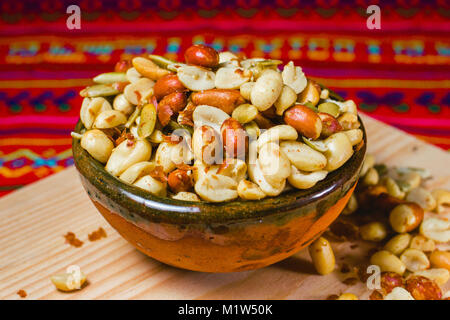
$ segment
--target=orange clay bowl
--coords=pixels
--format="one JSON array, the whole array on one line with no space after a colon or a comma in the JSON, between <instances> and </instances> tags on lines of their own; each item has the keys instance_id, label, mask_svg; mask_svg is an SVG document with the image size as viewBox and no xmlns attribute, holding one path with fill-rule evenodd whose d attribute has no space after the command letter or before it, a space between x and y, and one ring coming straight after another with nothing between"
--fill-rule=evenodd
<instances>
[{"instance_id":1,"label":"orange clay bowl","mask_svg":"<svg viewBox=\"0 0 450 320\"><path fill-rule=\"evenodd\" d=\"M81 181L91 200L106 220L127 240L146 255L169 265L191 270L207 272L233 272L260 268L273 264L294 254L318 238L338 216L344 208L356 185L366 149L366 134L362 126L364 140L350 159L340 168L330 173L324 180L307 190L290 190L276 197L270 197L257 201L245 201L239 200L221 203L199 202L190 202L154 196L146 191L120 181L105 171L103 165L95 160L82 148L78 139L74 139L72 144L75 163L81 177ZM83 126L79 121L75 131L79 133Z\"/></svg>"}]
</instances>

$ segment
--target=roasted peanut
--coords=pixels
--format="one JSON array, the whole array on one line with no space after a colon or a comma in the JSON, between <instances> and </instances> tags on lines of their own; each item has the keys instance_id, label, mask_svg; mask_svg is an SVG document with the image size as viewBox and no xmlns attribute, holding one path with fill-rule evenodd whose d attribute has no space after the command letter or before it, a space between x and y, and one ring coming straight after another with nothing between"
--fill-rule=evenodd
<instances>
[{"instance_id":1,"label":"roasted peanut","mask_svg":"<svg viewBox=\"0 0 450 320\"><path fill-rule=\"evenodd\" d=\"M125 72L130 68L132 67L132 64L130 60L120 60L115 64L114 71L117 72Z\"/></svg>"},{"instance_id":2,"label":"roasted peanut","mask_svg":"<svg viewBox=\"0 0 450 320\"><path fill-rule=\"evenodd\" d=\"M157 80L153 88L154 92L154 96L159 100L168 95L175 92L182 92L186 90L186 89L183 84L179 80L177 75L171 74L169 74Z\"/></svg>"},{"instance_id":3,"label":"roasted peanut","mask_svg":"<svg viewBox=\"0 0 450 320\"><path fill-rule=\"evenodd\" d=\"M230 116L222 110L218 108L207 105L198 105L193 112L192 117L195 128L205 125L210 127L219 132L222 124L226 119L230 118Z\"/></svg>"},{"instance_id":4,"label":"roasted peanut","mask_svg":"<svg viewBox=\"0 0 450 320\"><path fill-rule=\"evenodd\" d=\"M429 217L424 219L420 227L420 233L427 238L433 240L437 242L445 243L450 241L450 221L438 218L433 217Z\"/></svg>"},{"instance_id":5,"label":"roasted peanut","mask_svg":"<svg viewBox=\"0 0 450 320\"><path fill-rule=\"evenodd\" d=\"M282 75L283 83L288 86L292 88L296 94L298 94L304 90L307 85L307 80L301 68L302 67L294 66L294 65L292 61L291 61L287 64L286 64L283 70Z\"/></svg>"},{"instance_id":6,"label":"roasted peanut","mask_svg":"<svg viewBox=\"0 0 450 320\"><path fill-rule=\"evenodd\" d=\"M255 117L254 122L262 129L268 129L276 125L274 123L270 120L266 118L260 113Z\"/></svg>"},{"instance_id":7,"label":"roasted peanut","mask_svg":"<svg viewBox=\"0 0 450 320\"><path fill-rule=\"evenodd\" d=\"M255 118L258 114L258 109L252 105L250 104L243 104L239 106L232 112L232 118L236 119L239 123L244 124L254 120Z\"/></svg>"},{"instance_id":8,"label":"roasted peanut","mask_svg":"<svg viewBox=\"0 0 450 320\"><path fill-rule=\"evenodd\" d=\"M236 55L229 51L225 51L223 52L219 52L219 64L224 64L229 63L229 65L239 65L239 60L240 60Z\"/></svg>"},{"instance_id":9,"label":"roasted peanut","mask_svg":"<svg viewBox=\"0 0 450 320\"><path fill-rule=\"evenodd\" d=\"M316 115L318 115L322 123L322 128L320 136L324 137L324 138L328 137L337 132L343 131L342 130L342 128L340 124L334 117L327 113L322 113L320 112ZM354 137L346 133L349 131L344 131L350 139ZM361 132L361 139L357 142L361 141L362 137L362 130ZM352 142L352 146L353 145L357 144Z\"/></svg>"},{"instance_id":10,"label":"roasted peanut","mask_svg":"<svg viewBox=\"0 0 450 320\"><path fill-rule=\"evenodd\" d=\"M298 169L302 171L316 171L323 170L327 164L327 160L325 156L321 153L313 149L307 145L303 143L296 141L282 141L280 144L281 149L286 155L292 164Z\"/></svg>"},{"instance_id":11,"label":"roasted peanut","mask_svg":"<svg viewBox=\"0 0 450 320\"><path fill-rule=\"evenodd\" d=\"M406 280L405 288L414 298L416 300L440 300L442 297L442 292L438 285L433 281L422 276L415 276L413 275Z\"/></svg>"},{"instance_id":12,"label":"roasted peanut","mask_svg":"<svg viewBox=\"0 0 450 320\"><path fill-rule=\"evenodd\" d=\"M133 112L134 108L132 104L126 99L124 94L120 94L116 96L113 102L113 107L114 109L119 111L126 115L130 115Z\"/></svg>"},{"instance_id":13,"label":"roasted peanut","mask_svg":"<svg viewBox=\"0 0 450 320\"><path fill-rule=\"evenodd\" d=\"M280 94L278 98L275 102L274 105L276 109L276 114L280 116L282 116L285 110L286 110L290 107L296 102L297 98L297 96L294 90L290 87L286 85L284 85Z\"/></svg>"},{"instance_id":14,"label":"roasted peanut","mask_svg":"<svg viewBox=\"0 0 450 320\"><path fill-rule=\"evenodd\" d=\"M303 105L309 102L310 103L315 106L319 101L320 99L320 95L321 89L319 85L314 81L309 79L307 82L307 85L303 91L298 95L297 102Z\"/></svg>"},{"instance_id":15,"label":"roasted peanut","mask_svg":"<svg viewBox=\"0 0 450 320\"><path fill-rule=\"evenodd\" d=\"M386 250L381 250L372 255L370 259L370 264L378 265L383 272L394 272L402 276L405 271L406 267L402 261L396 256L390 252Z\"/></svg>"},{"instance_id":16,"label":"roasted peanut","mask_svg":"<svg viewBox=\"0 0 450 320\"><path fill-rule=\"evenodd\" d=\"M250 101L251 99L251 92L253 87L255 83L256 82L247 82L242 85L241 85L240 89L240 93L242 97L246 100Z\"/></svg>"},{"instance_id":17,"label":"roasted peanut","mask_svg":"<svg viewBox=\"0 0 450 320\"><path fill-rule=\"evenodd\" d=\"M375 159L373 155L371 154L366 154L362 167L360 172L360 176L364 176L370 168L372 168L375 164Z\"/></svg>"},{"instance_id":18,"label":"roasted peanut","mask_svg":"<svg viewBox=\"0 0 450 320\"><path fill-rule=\"evenodd\" d=\"M431 280L435 282L439 285L443 285L447 283L450 277L450 273L447 269L443 268L433 268L431 269L418 271L413 274L415 276L421 276Z\"/></svg>"},{"instance_id":19,"label":"roasted peanut","mask_svg":"<svg viewBox=\"0 0 450 320\"><path fill-rule=\"evenodd\" d=\"M272 127L261 134L258 139L258 149L260 149L264 144L272 142L278 143L284 140L296 140L298 136L296 130L292 127L288 125L278 125L273 127Z\"/></svg>"},{"instance_id":20,"label":"roasted peanut","mask_svg":"<svg viewBox=\"0 0 450 320\"><path fill-rule=\"evenodd\" d=\"M291 167L291 173L287 179L290 184L294 187L298 189L307 189L312 187L319 181L323 180L327 176L328 172L323 170L319 171L310 172L306 172L298 170L293 164Z\"/></svg>"},{"instance_id":21,"label":"roasted peanut","mask_svg":"<svg viewBox=\"0 0 450 320\"><path fill-rule=\"evenodd\" d=\"M100 113L105 111L112 110L112 108L110 104L105 98L101 97L97 97L92 99L90 98L84 98L80 111L80 118L86 129L91 129L94 123L96 118Z\"/></svg>"},{"instance_id":22,"label":"roasted peanut","mask_svg":"<svg viewBox=\"0 0 450 320\"><path fill-rule=\"evenodd\" d=\"M324 154L327 159L327 165L324 169L328 171L332 171L342 166L353 154L353 149L349 140L345 134L341 132L339 132L332 135L323 141L327 149Z\"/></svg>"},{"instance_id":23,"label":"roasted peanut","mask_svg":"<svg viewBox=\"0 0 450 320\"><path fill-rule=\"evenodd\" d=\"M256 140L258 138L260 134L260 130L257 124L253 121L250 122L245 124L244 127L246 131L248 136L252 139Z\"/></svg>"},{"instance_id":24,"label":"roasted peanut","mask_svg":"<svg viewBox=\"0 0 450 320\"><path fill-rule=\"evenodd\" d=\"M201 176L200 176L195 184L195 190L198 195L204 200L215 202L220 202L232 200L238 197L237 186L237 182L233 179L229 177L221 175L216 174L211 172L208 172Z\"/></svg>"},{"instance_id":25,"label":"roasted peanut","mask_svg":"<svg viewBox=\"0 0 450 320\"><path fill-rule=\"evenodd\" d=\"M153 89L154 83L152 80L145 78L141 78L133 83L127 85L124 90L124 95L127 100L134 105L138 105L143 101L148 99L153 93Z\"/></svg>"},{"instance_id":26,"label":"roasted peanut","mask_svg":"<svg viewBox=\"0 0 450 320\"><path fill-rule=\"evenodd\" d=\"M142 75L152 80L157 80L170 73L168 70L161 68L153 62L151 60L141 57L137 57L132 60L133 67Z\"/></svg>"},{"instance_id":27,"label":"roasted peanut","mask_svg":"<svg viewBox=\"0 0 450 320\"><path fill-rule=\"evenodd\" d=\"M380 285L384 294L388 294L392 292L395 288L404 286L402 276L394 272L382 272L381 274L380 281Z\"/></svg>"},{"instance_id":28,"label":"roasted peanut","mask_svg":"<svg viewBox=\"0 0 450 320\"><path fill-rule=\"evenodd\" d=\"M405 192L401 190L398 184L393 179L389 177L386 177L382 179L382 182L386 187L388 194L393 197L402 200L400 199L404 199L405 195Z\"/></svg>"},{"instance_id":29,"label":"roasted peanut","mask_svg":"<svg viewBox=\"0 0 450 320\"><path fill-rule=\"evenodd\" d=\"M337 299L338 300L359 300L357 296L351 293L344 293L340 295Z\"/></svg>"},{"instance_id":30,"label":"roasted peanut","mask_svg":"<svg viewBox=\"0 0 450 320\"><path fill-rule=\"evenodd\" d=\"M215 75L212 71L199 67L187 65L186 66L182 66L178 68L178 78L183 85L187 88L193 91L197 91L213 89L215 86Z\"/></svg>"},{"instance_id":31,"label":"roasted peanut","mask_svg":"<svg viewBox=\"0 0 450 320\"><path fill-rule=\"evenodd\" d=\"M212 164L217 162L222 159L222 146L221 142L220 137L216 131L212 128L208 126L204 125L195 129L192 139L192 147L195 158L201 160L207 164Z\"/></svg>"},{"instance_id":32,"label":"roasted peanut","mask_svg":"<svg viewBox=\"0 0 450 320\"><path fill-rule=\"evenodd\" d=\"M325 275L330 273L334 270L335 266L335 257L329 241L323 237L320 238L313 242L308 248L310 255L316 270L320 274Z\"/></svg>"},{"instance_id":33,"label":"roasted peanut","mask_svg":"<svg viewBox=\"0 0 450 320\"><path fill-rule=\"evenodd\" d=\"M108 160L114 147L113 143L104 132L96 129L92 129L85 132L81 139L81 144L82 148L86 150L93 158L102 163L106 163Z\"/></svg>"},{"instance_id":34,"label":"roasted peanut","mask_svg":"<svg viewBox=\"0 0 450 320\"><path fill-rule=\"evenodd\" d=\"M296 105L286 110L284 114L284 119L285 123L295 128L299 133L308 138L315 139L319 138L322 131L322 123L318 115L308 107L301 105Z\"/></svg>"},{"instance_id":35,"label":"roasted peanut","mask_svg":"<svg viewBox=\"0 0 450 320\"><path fill-rule=\"evenodd\" d=\"M265 194L269 196L276 196L280 194L284 190L286 183L285 179L277 183L269 182L264 175L261 170L260 166L259 161L252 162L252 160L248 166L248 173L251 180L258 185ZM249 150L252 149L250 144Z\"/></svg>"},{"instance_id":36,"label":"roasted peanut","mask_svg":"<svg viewBox=\"0 0 450 320\"><path fill-rule=\"evenodd\" d=\"M358 129L360 126L360 122L359 124L358 118L356 114L347 112L343 114L337 118L338 121L341 125L344 130Z\"/></svg>"},{"instance_id":37,"label":"roasted peanut","mask_svg":"<svg viewBox=\"0 0 450 320\"><path fill-rule=\"evenodd\" d=\"M216 71L215 80L215 87L219 89L239 89L241 85L249 81L252 76L252 72L241 68L231 66L233 67L229 67L221 68Z\"/></svg>"},{"instance_id":38,"label":"roasted peanut","mask_svg":"<svg viewBox=\"0 0 450 320\"><path fill-rule=\"evenodd\" d=\"M201 201L200 199L195 193L191 192L185 192L181 191L183 192L178 192L177 194L172 196L172 199L180 200L185 201L197 202Z\"/></svg>"},{"instance_id":39,"label":"roasted peanut","mask_svg":"<svg viewBox=\"0 0 450 320\"><path fill-rule=\"evenodd\" d=\"M414 202L421 206L424 210L429 211L433 210L436 206L436 202L434 198L431 193L427 190L423 188L419 187L412 189L407 193L405 200L407 201Z\"/></svg>"},{"instance_id":40,"label":"roasted peanut","mask_svg":"<svg viewBox=\"0 0 450 320\"><path fill-rule=\"evenodd\" d=\"M168 184L172 192L176 193L184 191L189 191L193 186L193 179L188 173L186 170L177 169L173 171L168 175Z\"/></svg>"},{"instance_id":41,"label":"roasted peanut","mask_svg":"<svg viewBox=\"0 0 450 320\"><path fill-rule=\"evenodd\" d=\"M132 165L136 163L149 160L152 152L152 148L149 142L144 139L140 139L134 140L127 139L122 142L113 150L105 167L108 172L114 176L119 176L128 168Z\"/></svg>"},{"instance_id":42,"label":"roasted peanut","mask_svg":"<svg viewBox=\"0 0 450 320\"><path fill-rule=\"evenodd\" d=\"M153 195L157 196L164 197L167 195L166 184L154 178L149 175L147 175L138 179L133 185L147 191Z\"/></svg>"},{"instance_id":43,"label":"roasted peanut","mask_svg":"<svg viewBox=\"0 0 450 320\"><path fill-rule=\"evenodd\" d=\"M132 68L130 68L126 71L126 75L128 82L133 83L134 83L143 77L142 76L133 66Z\"/></svg>"},{"instance_id":44,"label":"roasted peanut","mask_svg":"<svg viewBox=\"0 0 450 320\"><path fill-rule=\"evenodd\" d=\"M432 190L432 194L436 201L436 207L435 209L437 213L441 213L445 211L445 207L449 208L450 204L450 191L442 189Z\"/></svg>"},{"instance_id":45,"label":"roasted peanut","mask_svg":"<svg viewBox=\"0 0 450 320\"><path fill-rule=\"evenodd\" d=\"M168 95L167 95L159 102L158 106L168 105L172 109L174 113L177 113L182 110L186 106L187 100L186 96L184 92L174 92Z\"/></svg>"},{"instance_id":46,"label":"roasted peanut","mask_svg":"<svg viewBox=\"0 0 450 320\"><path fill-rule=\"evenodd\" d=\"M384 297L384 300L415 300L413 296L405 289L401 287L396 287L388 294Z\"/></svg>"},{"instance_id":47,"label":"roasted peanut","mask_svg":"<svg viewBox=\"0 0 450 320\"><path fill-rule=\"evenodd\" d=\"M194 104L199 105L206 105L218 108L222 110L228 114L232 114L233 110L238 106L244 103L245 101L238 90L224 89L212 89L199 92L196 92L191 95L191 99Z\"/></svg>"},{"instance_id":48,"label":"roasted peanut","mask_svg":"<svg viewBox=\"0 0 450 320\"><path fill-rule=\"evenodd\" d=\"M343 131L348 137L350 142L352 145L353 146L358 145L363 139L363 133L361 129L354 129L350 130Z\"/></svg>"},{"instance_id":49,"label":"roasted peanut","mask_svg":"<svg viewBox=\"0 0 450 320\"><path fill-rule=\"evenodd\" d=\"M147 161L142 161L144 162L139 162L132 165L128 168L120 175L119 179L127 183L132 184L140 178L146 175L148 175L153 171L154 171L156 166L155 163Z\"/></svg>"},{"instance_id":50,"label":"roasted peanut","mask_svg":"<svg viewBox=\"0 0 450 320\"><path fill-rule=\"evenodd\" d=\"M275 185L286 179L290 175L291 171L291 165L289 160L287 157L277 144L273 143L266 143L260 148L258 158L258 163L261 170L264 176L269 183Z\"/></svg>"},{"instance_id":51,"label":"roasted peanut","mask_svg":"<svg viewBox=\"0 0 450 320\"><path fill-rule=\"evenodd\" d=\"M248 137L244 129L240 123L236 119L232 118L227 118L222 124L220 129L223 145L224 151L227 156L231 158L237 158L244 159L248 149Z\"/></svg>"},{"instance_id":52,"label":"roasted peanut","mask_svg":"<svg viewBox=\"0 0 450 320\"><path fill-rule=\"evenodd\" d=\"M389 219L390 224L393 230L399 233L409 232L417 228L423 220L424 214L423 210L419 206L414 203L405 203L397 206L390 212Z\"/></svg>"},{"instance_id":53,"label":"roasted peanut","mask_svg":"<svg viewBox=\"0 0 450 320\"><path fill-rule=\"evenodd\" d=\"M266 196L265 194L258 185L250 181L246 180L241 180L238 185L237 190L239 197L245 200L258 200L262 199Z\"/></svg>"},{"instance_id":54,"label":"roasted peanut","mask_svg":"<svg viewBox=\"0 0 450 320\"><path fill-rule=\"evenodd\" d=\"M425 238L425 237L421 235L418 235L413 237L411 241L410 248L419 250L425 252L431 252L435 250L435 244L433 240Z\"/></svg>"},{"instance_id":55,"label":"roasted peanut","mask_svg":"<svg viewBox=\"0 0 450 320\"><path fill-rule=\"evenodd\" d=\"M366 185L377 185L379 181L379 175L377 171L377 170L372 167L368 170L363 179L363 183Z\"/></svg>"},{"instance_id":56,"label":"roasted peanut","mask_svg":"<svg viewBox=\"0 0 450 320\"><path fill-rule=\"evenodd\" d=\"M219 56L218 52L214 49L210 47L204 45L198 44L197 45L193 45L186 50L184 55L186 63L200 66L210 68L216 67L219 63Z\"/></svg>"},{"instance_id":57,"label":"roasted peanut","mask_svg":"<svg viewBox=\"0 0 450 320\"><path fill-rule=\"evenodd\" d=\"M257 79L251 91L251 102L259 111L263 111L269 109L275 102L278 98L282 90L282 79L280 73L277 71L269 69L263 71L262 75Z\"/></svg>"},{"instance_id":58,"label":"roasted peanut","mask_svg":"<svg viewBox=\"0 0 450 320\"><path fill-rule=\"evenodd\" d=\"M245 178L246 177L247 165L243 160L231 158L226 158L223 162L219 167L216 173L222 175L228 176L234 179L235 181L239 182Z\"/></svg>"},{"instance_id":59,"label":"roasted peanut","mask_svg":"<svg viewBox=\"0 0 450 320\"><path fill-rule=\"evenodd\" d=\"M444 268L450 271L450 252L448 251L442 251L436 250L431 253L431 254L429 258L430 260L431 266L434 268Z\"/></svg>"},{"instance_id":60,"label":"roasted peanut","mask_svg":"<svg viewBox=\"0 0 450 320\"><path fill-rule=\"evenodd\" d=\"M379 222L371 222L360 227L360 234L362 239L367 241L371 241L378 242L383 240L387 235L387 229L385 225Z\"/></svg>"},{"instance_id":61,"label":"roasted peanut","mask_svg":"<svg viewBox=\"0 0 450 320\"><path fill-rule=\"evenodd\" d=\"M121 112L116 110L106 110L97 115L97 116L93 125L94 128L104 129L113 128L124 124L128 121L127 120L126 116Z\"/></svg>"},{"instance_id":62,"label":"roasted peanut","mask_svg":"<svg viewBox=\"0 0 450 320\"><path fill-rule=\"evenodd\" d=\"M69 272L61 274L54 275L50 277L51 282L54 284L57 289L65 292L69 292L79 290L83 285L86 281L86 276L83 272L79 271L77 272Z\"/></svg>"},{"instance_id":63,"label":"roasted peanut","mask_svg":"<svg viewBox=\"0 0 450 320\"><path fill-rule=\"evenodd\" d=\"M407 233L403 233L397 235L392 238L385 244L384 249L389 251L395 255L399 255L405 250L409 247L411 240L411 235Z\"/></svg>"},{"instance_id":64,"label":"roasted peanut","mask_svg":"<svg viewBox=\"0 0 450 320\"><path fill-rule=\"evenodd\" d=\"M415 249L408 248L401 254L400 259L405 265L407 270L414 272L424 270L429 268L430 267L430 263L427 257L422 251Z\"/></svg>"},{"instance_id":65,"label":"roasted peanut","mask_svg":"<svg viewBox=\"0 0 450 320\"><path fill-rule=\"evenodd\" d=\"M193 156L188 147L182 142L175 144L167 142L161 142L158 147L155 154L155 163L163 167L163 172L168 173L176 168L177 165L185 163L188 163L192 160Z\"/></svg>"}]
</instances>

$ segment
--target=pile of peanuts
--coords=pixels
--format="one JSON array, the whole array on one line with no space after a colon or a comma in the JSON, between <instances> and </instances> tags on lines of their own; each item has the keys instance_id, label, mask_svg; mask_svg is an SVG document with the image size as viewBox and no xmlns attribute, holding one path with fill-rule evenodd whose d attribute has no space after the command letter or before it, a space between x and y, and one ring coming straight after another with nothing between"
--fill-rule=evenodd
<instances>
[{"instance_id":1,"label":"pile of peanuts","mask_svg":"<svg viewBox=\"0 0 450 320\"><path fill-rule=\"evenodd\" d=\"M367 266L372 265L378 266L381 272L380 289L372 292L370 299L401 300L433 300L450 299L450 291L443 295L440 287L448 282L450 275L450 210L450 191L442 189L429 191L424 186L430 175L428 171L420 168L389 168L384 165L376 165L374 155L367 154L360 175L360 181L355 192L351 197L341 217L335 223L345 222L352 225L359 239L373 243L375 247L369 258L370 262L362 266L356 266L356 271L363 282L367 280ZM323 274L331 273L335 268L335 257L329 241L322 237L310 245L309 252L318 273ZM339 299L358 299L354 294L344 293ZM331 231L330 236L335 236Z\"/></svg>"},{"instance_id":2,"label":"pile of peanuts","mask_svg":"<svg viewBox=\"0 0 450 320\"><path fill-rule=\"evenodd\" d=\"M84 97L79 116L85 128L79 133L72 133L72 137L81 139L81 146L94 158L104 164L109 173L123 181L143 189L154 195L188 201L203 201L221 202L235 199L258 200L268 196L275 196L291 188L304 189L311 188L319 181L325 179L328 173L342 166L364 142L355 104L352 100L342 102L328 90L305 76L301 68L290 62L280 71L278 67L281 61L256 58L246 59L229 52L218 52L212 48L202 45L194 45L185 50L185 63L178 63L156 55L151 55L117 63L115 72L100 74L93 79L96 84L83 89L79 94Z\"/></svg>"}]
</instances>

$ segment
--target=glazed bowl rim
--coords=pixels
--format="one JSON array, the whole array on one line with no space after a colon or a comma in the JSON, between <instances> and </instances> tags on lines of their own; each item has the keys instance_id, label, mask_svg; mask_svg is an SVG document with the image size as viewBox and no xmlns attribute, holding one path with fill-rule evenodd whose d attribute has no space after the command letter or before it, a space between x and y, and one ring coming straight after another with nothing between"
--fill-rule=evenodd
<instances>
[{"instance_id":1,"label":"glazed bowl rim","mask_svg":"<svg viewBox=\"0 0 450 320\"><path fill-rule=\"evenodd\" d=\"M127 210L130 206L134 206L134 212L143 218L152 221L174 223L200 223L204 222L215 223L222 223L250 219L259 219L266 216L296 209L324 199L331 194L344 188L345 183L353 178L359 173L366 151L367 139L365 130L362 120L358 116L363 134L363 144L342 167L329 173L326 178L311 188L303 190L295 189L284 192L278 196L265 198L261 200L247 201L238 199L232 201L216 203L212 202L192 202L155 196L144 190L121 181L107 172L102 164L90 156L82 147L79 139L73 139L72 146L74 162L79 174L109 199L113 196L115 204ZM83 124L79 120L74 132L79 132L83 128ZM242 210L244 205L246 209Z\"/></svg>"}]
</instances>

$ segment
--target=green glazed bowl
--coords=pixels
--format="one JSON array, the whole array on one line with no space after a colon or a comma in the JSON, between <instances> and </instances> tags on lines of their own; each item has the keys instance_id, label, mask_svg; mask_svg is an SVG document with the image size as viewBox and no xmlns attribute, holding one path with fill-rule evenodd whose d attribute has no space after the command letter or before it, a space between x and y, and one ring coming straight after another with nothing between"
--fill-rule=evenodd
<instances>
[{"instance_id":1,"label":"green glazed bowl","mask_svg":"<svg viewBox=\"0 0 450 320\"><path fill-rule=\"evenodd\" d=\"M366 134L359 118L364 135L363 144L341 168L330 173L325 180L319 182L312 188L305 190L291 190L276 197L270 197L257 201L246 201L238 200L224 203L190 202L154 196L143 190L123 182L106 172L103 165L94 159L82 148L78 139L73 139L72 145L75 164L86 192L103 217L127 240L143 253L166 264L186 269L207 272L229 272L249 270L263 267L275 263L292 255L308 245L320 236L338 216L345 206L356 185L366 150ZM80 121L74 131L79 132L84 128Z\"/></svg>"}]
</instances>

